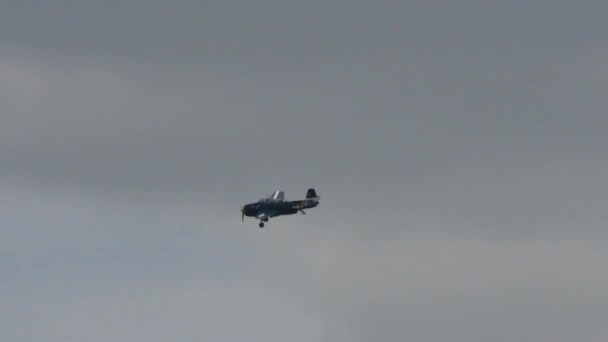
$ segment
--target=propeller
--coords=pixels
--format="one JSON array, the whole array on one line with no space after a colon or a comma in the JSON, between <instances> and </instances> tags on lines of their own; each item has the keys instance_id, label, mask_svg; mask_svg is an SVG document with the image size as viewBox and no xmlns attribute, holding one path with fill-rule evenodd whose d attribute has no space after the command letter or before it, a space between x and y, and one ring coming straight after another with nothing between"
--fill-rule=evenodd
<instances>
[{"instance_id":1,"label":"propeller","mask_svg":"<svg viewBox=\"0 0 608 342\"><path fill-rule=\"evenodd\" d=\"M241 207L242 221L243 223L245 215L244 207Z\"/></svg>"}]
</instances>

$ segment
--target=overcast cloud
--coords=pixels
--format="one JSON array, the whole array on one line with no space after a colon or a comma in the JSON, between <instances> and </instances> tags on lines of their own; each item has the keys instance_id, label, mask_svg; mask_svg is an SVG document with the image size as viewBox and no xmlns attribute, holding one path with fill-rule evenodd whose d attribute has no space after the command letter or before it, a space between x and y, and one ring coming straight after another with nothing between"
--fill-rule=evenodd
<instances>
[{"instance_id":1,"label":"overcast cloud","mask_svg":"<svg viewBox=\"0 0 608 342\"><path fill-rule=\"evenodd\" d=\"M271 1L48 1L40 4L0 1L0 341L164 341L187 340L236 341L606 341L608 333L608 235L605 228L608 217L608 37L608 8L603 2L543 1L382 2L344 1L275 2ZM240 206L281 188L290 200L303 197L308 187L316 187L322 204L308 214L272 219L262 231L252 219L240 223Z\"/></svg>"}]
</instances>

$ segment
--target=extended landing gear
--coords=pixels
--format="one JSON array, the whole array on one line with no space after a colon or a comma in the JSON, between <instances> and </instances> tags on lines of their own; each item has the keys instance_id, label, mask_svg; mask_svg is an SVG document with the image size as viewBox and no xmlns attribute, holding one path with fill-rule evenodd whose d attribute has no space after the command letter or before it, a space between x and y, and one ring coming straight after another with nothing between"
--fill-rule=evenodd
<instances>
[{"instance_id":1,"label":"extended landing gear","mask_svg":"<svg viewBox=\"0 0 608 342\"><path fill-rule=\"evenodd\" d=\"M262 228L264 227L264 222L268 222L269 218L268 217L264 217L260 219L259 227Z\"/></svg>"}]
</instances>

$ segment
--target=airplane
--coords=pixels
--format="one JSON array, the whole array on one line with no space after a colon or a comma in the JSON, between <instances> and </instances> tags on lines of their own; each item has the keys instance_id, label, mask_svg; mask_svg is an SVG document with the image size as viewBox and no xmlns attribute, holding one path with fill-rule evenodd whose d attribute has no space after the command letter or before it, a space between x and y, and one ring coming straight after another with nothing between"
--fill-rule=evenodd
<instances>
[{"instance_id":1,"label":"airplane","mask_svg":"<svg viewBox=\"0 0 608 342\"><path fill-rule=\"evenodd\" d=\"M298 212L305 214L304 209L315 208L319 203L320 198L316 193L315 189L312 188L307 190L306 199L295 201L286 201L284 191L276 191L271 195L256 202L247 204L241 208L242 221L244 221L245 216L254 217L260 220L259 227L263 228L265 222L268 222L269 218L284 215L290 215L295 214Z\"/></svg>"}]
</instances>

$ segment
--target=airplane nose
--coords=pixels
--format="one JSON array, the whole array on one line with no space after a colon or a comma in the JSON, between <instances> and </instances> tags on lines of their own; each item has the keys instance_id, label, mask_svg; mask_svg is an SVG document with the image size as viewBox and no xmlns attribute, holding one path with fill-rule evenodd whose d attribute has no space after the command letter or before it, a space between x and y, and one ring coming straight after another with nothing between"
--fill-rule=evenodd
<instances>
[{"instance_id":1,"label":"airplane nose","mask_svg":"<svg viewBox=\"0 0 608 342\"><path fill-rule=\"evenodd\" d=\"M243 207L243 211L245 214L249 214L251 211L251 207L250 205L246 205Z\"/></svg>"}]
</instances>

